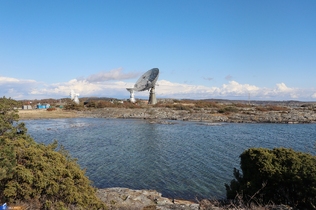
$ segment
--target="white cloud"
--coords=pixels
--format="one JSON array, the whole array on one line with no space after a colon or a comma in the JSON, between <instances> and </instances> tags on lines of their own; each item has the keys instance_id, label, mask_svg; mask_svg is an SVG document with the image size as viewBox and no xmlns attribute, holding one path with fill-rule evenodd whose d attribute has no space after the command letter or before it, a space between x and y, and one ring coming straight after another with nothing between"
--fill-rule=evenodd
<instances>
[{"instance_id":1,"label":"white cloud","mask_svg":"<svg viewBox=\"0 0 316 210\"><path fill-rule=\"evenodd\" d=\"M255 92L259 90L259 88L255 86L247 84L239 84L239 83L235 81L231 81L227 84L223 84L221 89L220 87L220 90L221 94L228 95L226 94L244 95L248 95L249 92Z\"/></svg>"},{"instance_id":2,"label":"white cloud","mask_svg":"<svg viewBox=\"0 0 316 210\"><path fill-rule=\"evenodd\" d=\"M291 91L291 88L289 88L283 83L279 83L281 84L277 84L277 89L281 91L286 91L284 92L288 91Z\"/></svg>"},{"instance_id":3,"label":"white cloud","mask_svg":"<svg viewBox=\"0 0 316 210\"><path fill-rule=\"evenodd\" d=\"M16 99L23 99L27 94L27 90L28 90L40 84L34 80L26 80L13 78L5 77L1 77L0 75L0 97L4 96L8 98L10 97Z\"/></svg>"},{"instance_id":4,"label":"white cloud","mask_svg":"<svg viewBox=\"0 0 316 210\"><path fill-rule=\"evenodd\" d=\"M156 92L165 96L173 97L194 98L198 99L205 98L219 98L242 97L246 98L249 93L257 94L260 88L252 85L246 84L240 84L235 81L231 81L227 84L224 84L220 87L212 87L197 85L193 85L174 83L165 80L161 80L158 87L156 87L157 91Z\"/></svg>"},{"instance_id":5,"label":"white cloud","mask_svg":"<svg viewBox=\"0 0 316 210\"><path fill-rule=\"evenodd\" d=\"M37 81L33 80L22 80L14 78L4 77L0 76L0 85L9 84L16 83L20 84L27 83L34 83Z\"/></svg>"},{"instance_id":6,"label":"white cloud","mask_svg":"<svg viewBox=\"0 0 316 210\"><path fill-rule=\"evenodd\" d=\"M76 92L80 94L80 96L108 96L115 97L116 94L128 93L124 86L124 85L128 84L126 83L119 81L115 82L92 83L85 80L80 80L74 79L64 83L59 83L50 85L50 87L43 88L39 89L32 89L31 93L29 94L40 95L51 95L56 97L58 96L67 97L72 89ZM132 87L133 83L128 86Z\"/></svg>"},{"instance_id":7,"label":"white cloud","mask_svg":"<svg viewBox=\"0 0 316 210\"><path fill-rule=\"evenodd\" d=\"M247 100L249 95L252 100L315 100L316 96L316 89L301 89L288 87L283 83L276 84L275 88L256 87L258 86L247 84L241 84L236 81L231 81L218 87L177 83L165 80L158 80L156 88L156 94L158 98L183 98L200 99L213 98L234 99ZM126 88L134 86L134 83L130 83L123 81L123 79L116 79L114 75L111 80L106 81L90 82L94 80L74 79L64 83L45 84L31 80L23 80L14 78L0 77L0 95L13 98L18 100L23 99L60 98L69 97L70 90L73 90L82 97L96 96L101 97L129 98L129 93ZM149 94L147 90L142 92L136 92L134 97L147 98ZM117 75L117 78L119 78L120 71L115 71ZM127 78L126 75L121 78Z\"/></svg>"},{"instance_id":8,"label":"white cloud","mask_svg":"<svg viewBox=\"0 0 316 210\"><path fill-rule=\"evenodd\" d=\"M263 95L267 97L276 98L292 99L296 99L300 98L297 96L301 95L301 96L306 98L307 96L307 89L305 93L303 92L305 91L295 88L291 88L287 87L284 83L278 83L274 89L264 89Z\"/></svg>"},{"instance_id":9,"label":"white cloud","mask_svg":"<svg viewBox=\"0 0 316 210\"><path fill-rule=\"evenodd\" d=\"M287 87L284 83L276 84L276 88L261 88L254 85L246 84L241 84L235 81L231 81L219 87L213 87L194 85L181 84L177 83L172 83L169 81L161 80L158 87L156 87L157 91L157 95L161 95L165 97L188 98L202 99L203 98L215 98L236 99L247 100L249 95L252 100L312 100L311 93L316 91L314 90L306 90L295 88L291 88ZM316 92L313 96L316 98Z\"/></svg>"}]
</instances>

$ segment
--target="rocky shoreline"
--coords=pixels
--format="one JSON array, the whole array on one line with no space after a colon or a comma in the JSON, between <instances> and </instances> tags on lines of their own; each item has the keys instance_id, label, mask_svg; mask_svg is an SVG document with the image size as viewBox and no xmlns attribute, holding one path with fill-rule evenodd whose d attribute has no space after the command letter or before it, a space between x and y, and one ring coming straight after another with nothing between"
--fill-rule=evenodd
<instances>
[{"instance_id":1,"label":"rocky shoreline","mask_svg":"<svg viewBox=\"0 0 316 210\"><path fill-rule=\"evenodd\" d=\"M193 121L216 123L285 123L289 124L304 123L316 123L316 109L312 109L303 107L289 109L285 111L258 111L252 108L241 108L236 112L220 113L214 109L184 110L176 110L168 108L149 107L147 108L106 108L86 110L77 112L78 117L110 118L137 119L162 120L170 120Z\"/></svg>"},{"instance_id":2,"label":"rocky shoreline","mask_svg":"<svg viewBox=\"0 0 316 210\"><path fill-rule=\"evenodd\" d=\"M96 194L107 206L109 210L233 210L237 209L242 210L250 209L257 210L292 210L292 208L286 205L279 205L257 206L249 207L242 204L235 204L227 202L228 203L224 204L217 200L211 199L204 199L196 202L192 201L181 200L175 199L171 199L164 197L160 193L155 190L136 190L125 188L108 188L104 189L98 189Z\"/></svg>"},{"instance_id":3,"label":"rocky shoreline","mask_svg":"<svg viewBox=\"0 0 316 210\"><path fill-rule=\"evenodd\" d=\"M116 209L136 210L143 209L152 209L167 210L171 209L186 210L198 210L200 206L199 203L190 201L174 199L170 199L162 196L163 195L155 190L136 190L125 188L108 188L104 189L97 189L97 195L108 207L108 208L113 210Z\"/></svg>"},{"instance_id":4,"label":"rocky shoreline","mask_svg":"<svg viewBox=\"0 0 316 210\"><path fill-rule=\"evenodd\" d=\"M312 102L283 101L254 101L250 102L242 101L231 101L227 100L219 101L176 101L172 100L166 101L161 100L157 105L147 105L145 104L133 105L127 102L120 104L112 104L108 102L105 107L99 108L87 106L77 107L79 109L67 110L54 107L53 111L46 111L45 109L19 110L20 119L37 119L60 118L88 117L101 118L145 119L154 120L170 120L193 121L201 121L213 123L285 123L289 124L302 123L316 123L316 103Z\"/></svg>"},{"instance_id":5,"label":"rocky shoreline","mask_svg":"<svg viewBox=\"0 0 316 210\"><path fill-rule=\"evenodd\" d=\"M54 111L38 110L19 110L20 119L44 119L67 118L85 117L90 118L110 118L133 119L161 120L173 120L202 122L217 123L282 123L287 124L310 123L316 123L316 110L303 108L299 109L291 109L287 111L259 111L248 109L242 109L241 111L232 113L219 113L215 110L210 109L190 110L177 110L166 108L149 107L147 108L108 108L90 109L79 111L70 110L72 111L58 110Z\"/></svg>"}]
</instances>

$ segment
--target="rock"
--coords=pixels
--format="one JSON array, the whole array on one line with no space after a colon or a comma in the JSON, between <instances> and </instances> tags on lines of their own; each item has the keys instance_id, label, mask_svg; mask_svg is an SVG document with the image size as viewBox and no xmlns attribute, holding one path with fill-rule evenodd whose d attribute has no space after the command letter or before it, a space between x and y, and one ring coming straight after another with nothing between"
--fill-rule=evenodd
<instances>
[{"instance_id":1,"label":"rock","mask_svg":"<svg viewBox=\"0 0 316 210\"><path fill-rule=\"evenodd\" d=\"M224 113L220 113L212 108L208 109L207 108L196 110L175 110L170 108L152 107L147 108L136 108L132 109L124 108L109 108L91 109L93 110L79 112L77 116L84 117L113 118L126 118L137 119L160 120L171 120L175 121L179 120L184 121L195 121L215 123L225 122L236 123L315 123L316 119L316 113L314 110L302 109L299 108L286 111L258 111L255 109L251 109L247 107L244 110L240 108L239 112Z\"/></svg>"},{"instance_id":2,"label":"rock","mask_svg":"<svg viewBox=\"0 0 316 210\"><path fill-rule=\"evenodd\" d=\"M292 210L293 208L286 205L269 205L264 207L268 210Z\"/></svg>"},{"instance_id":3,"label":"rock","mask_svg":"<svg viewBox=\"0 0 316 210\"><path fill-rule=\"evenodd\" d=\"M168 198L162 197L161 193L154 190L134 190L126 188L108 188L104 189L97 189L97 195L102 201L106 203L109 209L132 209L130 210L137 209L147 209L149 210L154 209L167 210L171 209L180 210L199 210L199 204L190 201L178 200L172 200Z\"/></svg>"},{"instance_id":4,"label":"rock","mask_svg":"<svg viewBox=\"0 0 316 210\"><path fill-rule=\"evenodd\" d=\"M202 210L218 210L222 209L220 207L216 207L211 201L207 199L204 199L200 201L200 205L199 209Z\"/></svg>"},{"instance_id":5,"label":"rock","mask_svg":"<svg viewBox=\"0 0 316 210\"><path fill-rule=\"evenodd\" d=\"M242 205L238 204L233 204L229 202L223 202L215 200L203 199L197 203L190 201L166 198L160 193L155 190L136 190L125 188L108 188L104 189L97 189L97 195L107 206L111 210L222 210L224 209L229 210L238 209L242 210L251 209L283 210L292 210L292 208L288 206L284 205L269 205L262 207L247 208Z\"/></svg>"}]
</instances>

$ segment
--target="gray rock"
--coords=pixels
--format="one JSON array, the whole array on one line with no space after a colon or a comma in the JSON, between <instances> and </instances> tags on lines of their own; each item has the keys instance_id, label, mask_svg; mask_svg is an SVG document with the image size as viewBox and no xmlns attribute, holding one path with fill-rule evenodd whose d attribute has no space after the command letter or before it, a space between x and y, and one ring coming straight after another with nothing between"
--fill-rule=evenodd
<instances>
[{"instance_id":1,"label":"gray rock","mask_svg":"<svg viewBox=\"0 0 316 210\"><path fill-rule=\"evenodd\" d=\"M106 203L109 209L129 209L133 210L144 209L154 209L167 210L171 209L182 210L198 210L199 204L190 201L178 200L172 200L168 198L162 197L161 193L154 190L134 190L126 188L108 188L104 189L97 189L97 196L105 203Z\"/></svg>"},{"instance_id":2,"label":"gray rock","mask_svg":"<svg viewBox=\"0 0 316 210\"><path fill-rule=\"evenodd\" d=\"M300 107L288 109L287 111L258 111L254 108L244 107L246 108L239 108L238 112L222 113L218 113L218 109L210 108L183 110L175 110L170 108L152 107L146 108L135 108L131 109L125 108L115 108L93 109L89 111L84 111L79 114L79 116L86 117L113 118L121 118L144 119L176 120L210 122L219 122L242 123L316 123L316 111Z\"/></svg>"}]
</instances>

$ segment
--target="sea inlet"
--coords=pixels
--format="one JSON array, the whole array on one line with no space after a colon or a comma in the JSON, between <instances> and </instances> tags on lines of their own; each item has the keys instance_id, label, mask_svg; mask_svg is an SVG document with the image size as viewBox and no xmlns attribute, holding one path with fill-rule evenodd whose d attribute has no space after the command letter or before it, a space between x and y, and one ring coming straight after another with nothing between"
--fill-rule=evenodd
<instances>
[{"instance_id":1,"label":"sea inlet","mask_svg":"<svg viewBox=\"0 0 316 210\"><path fill-rule=\"evenodd\" d=\"M239 155L245 150L252 147L274 148L278 147L291 148L297 151L315 154L316 132L316 124L237 124L197 122L171 121L158 121L154 122L145 120L125 119L81 118L66 119L22 120L26 125L29 134L39 143L49 144L56 140L67 149L72 157L78 159L78 163L81 167L86 169L86 174L97 188L122 187L134 189L155 189L165 197L187 199L216 198L226 198L225 183L229 183L233 178L233 168L239 169Z\"/></svg>"}]
</instances>

